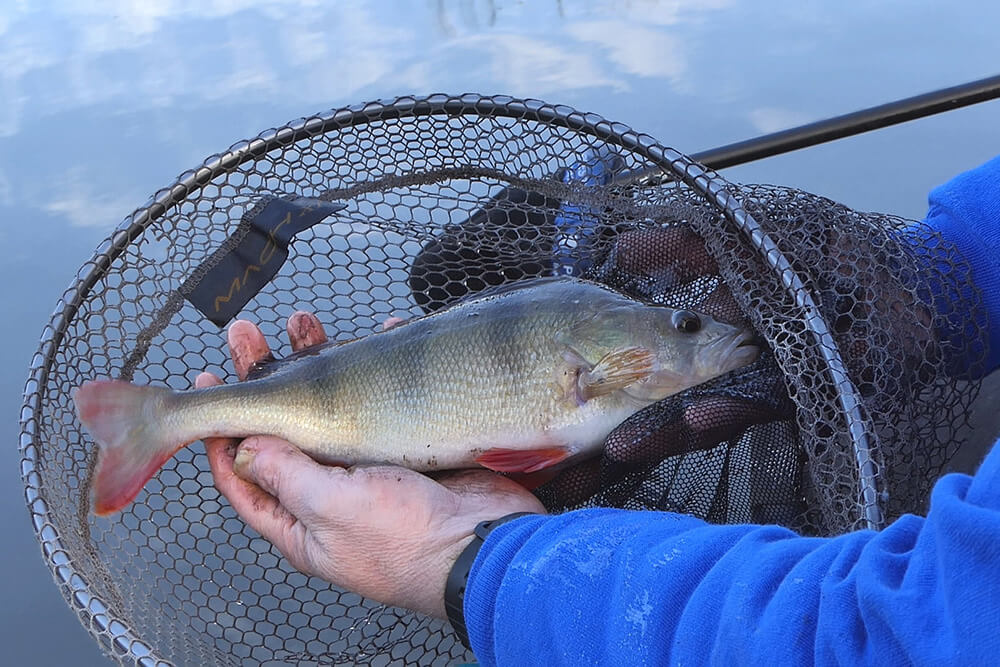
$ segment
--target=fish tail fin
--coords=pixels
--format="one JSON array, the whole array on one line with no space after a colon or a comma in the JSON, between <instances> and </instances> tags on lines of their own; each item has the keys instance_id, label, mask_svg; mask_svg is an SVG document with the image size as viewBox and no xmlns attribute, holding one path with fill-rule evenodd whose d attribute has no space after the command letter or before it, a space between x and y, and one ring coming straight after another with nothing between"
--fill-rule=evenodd
<instances>
[{"instance_id":1,"label":"fish tail fin","mask_svg":"<svg viewBox=\"0 0 1000 667\"><path fill-rule=\"evenodd\" d=\"M186 444L150 421L149 403L173 392L164 388L134 385L121 380L96 380L85 383L73 393L78 417L100 447L93 482L95 514L102 516L121 510L133 500L145 484L174 453Z\"/></svg>"}]
</instances>

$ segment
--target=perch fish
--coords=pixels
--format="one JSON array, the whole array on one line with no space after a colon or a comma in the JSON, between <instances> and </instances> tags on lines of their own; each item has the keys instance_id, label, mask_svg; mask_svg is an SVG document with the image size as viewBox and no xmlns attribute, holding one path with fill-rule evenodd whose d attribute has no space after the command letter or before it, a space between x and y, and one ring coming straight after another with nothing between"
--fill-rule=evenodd
<instances>
[{"instance_id":1,"label":"perch fish","mask_svg":"<svg viewBox=\"0 0 1000 667\"><path fill-rule=\"evenodd\" d=\"M124 508L164 463L182 446L203 438L269 434L289 440L319 462L343 464L388 463L423 471L481 466L502 472L530 472L596 454L611 431L628 417L653 402L752 362L758 353L753 333L694 312L644 304L597 284L573 278L549 278L517 284L369 336L277 363L269 374L241 383L180 391L113 380L89 380L73 393L78 416L100 448L93 485L95 514L106 515Z\"/></svg>"}]
</instances>

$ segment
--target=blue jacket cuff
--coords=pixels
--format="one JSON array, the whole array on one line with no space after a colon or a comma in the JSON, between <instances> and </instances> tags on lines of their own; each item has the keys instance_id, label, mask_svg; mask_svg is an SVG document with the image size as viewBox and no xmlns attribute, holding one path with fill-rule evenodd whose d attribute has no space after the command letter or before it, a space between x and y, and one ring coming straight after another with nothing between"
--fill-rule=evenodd
<instances>
[{"instance_id":1,"label":"blue jacket cuff","mask_svg":"<svg viewBox=\"0 0 1000 667\"><path fill-rule=\"evenodd\" d=\"M553 517L542 515L522 517L501 525L488 535L471 569L464 599L464 613L470 645L481 665L496 665L494 643L494 623L496 602L502 581L511 563L522 546L544 523Z\"/></svg>"}]
</instances>

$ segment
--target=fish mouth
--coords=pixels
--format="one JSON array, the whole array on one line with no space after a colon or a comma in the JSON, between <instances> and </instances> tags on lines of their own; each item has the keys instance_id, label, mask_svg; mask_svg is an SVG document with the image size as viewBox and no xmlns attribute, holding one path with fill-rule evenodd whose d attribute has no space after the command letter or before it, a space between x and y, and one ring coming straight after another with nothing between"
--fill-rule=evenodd
<instances>
[{"instance_id":1,"label":"fish mouth","mask_svg":"<svg viewBox=\"0 0 1000 667\"><path fill-rule=\"evenodd\" d=\"M732 337L721 341L718 353L721 367L720 373L724 373L746 365L756 360L760 353L762 342L755 332L749 331L740 331Z\"/></svg>"}]
</instances>

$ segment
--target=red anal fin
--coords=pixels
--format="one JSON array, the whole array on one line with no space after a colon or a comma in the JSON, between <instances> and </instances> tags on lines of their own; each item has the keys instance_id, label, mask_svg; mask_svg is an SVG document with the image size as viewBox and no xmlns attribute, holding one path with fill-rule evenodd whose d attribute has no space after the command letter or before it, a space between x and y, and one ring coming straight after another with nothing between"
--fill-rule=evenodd
<instances>
[{"instance_id":1,"label":"red anal fin","mask_svg":"<svg viewBox=\"0 0 1000 667\"><path fill-rule=\"evenodd\" d=\"M520 450L504 448L492 448L486 451L475 459L477 463L489 469L499 472L521 472L528 473L538 471L556 464L568 458L569 450L563 446L536 449Z\"/></svg>"}]
</instances>

